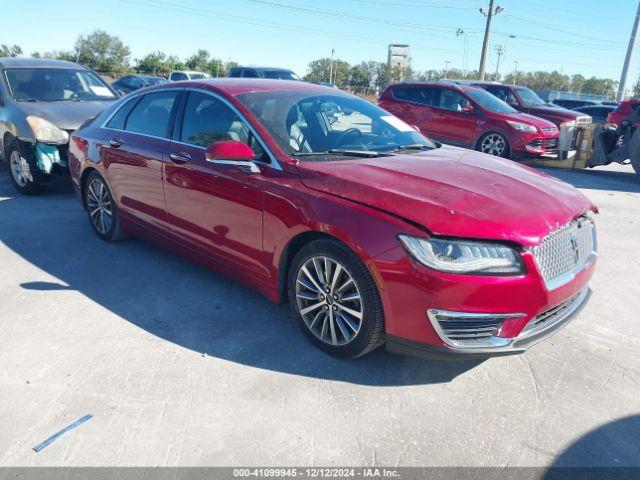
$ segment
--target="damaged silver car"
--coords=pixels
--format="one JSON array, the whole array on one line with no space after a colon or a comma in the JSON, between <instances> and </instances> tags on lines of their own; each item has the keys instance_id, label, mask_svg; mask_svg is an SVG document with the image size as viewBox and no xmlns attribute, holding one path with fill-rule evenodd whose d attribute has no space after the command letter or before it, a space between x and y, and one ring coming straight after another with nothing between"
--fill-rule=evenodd
<instances>
[{"instance_id":1,"label":"damaged silver car","mask_svg":"<svg viewBox=\"0 0 640 480\"><path fill-rule=\"evenodd\" d=\"M21 193L29 195L40 193L55 174L68 174L67 156L70 134L89 119L95 117L107 106L118 98L118 94L93 71L71 62L41 59L17 58L0 58L0 153L6 164L13 184Z\"/></svg>"}]
</instances>

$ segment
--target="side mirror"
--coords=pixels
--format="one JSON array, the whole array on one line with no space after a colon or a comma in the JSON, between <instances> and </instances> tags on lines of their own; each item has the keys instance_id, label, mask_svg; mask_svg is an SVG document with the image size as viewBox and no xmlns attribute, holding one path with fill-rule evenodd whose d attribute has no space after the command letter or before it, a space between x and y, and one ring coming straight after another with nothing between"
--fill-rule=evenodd
<instances>
[{"instance_id":1,"label":"side mirror","mask_svg":"<svg viewBox=\"0 0 640 480\"><path fill-rule=\"evenodd\" d=\"M471 113L475 110L474 109L473 105L467 104L461 106L461 111L467 113Z\"/></svg>"},{"instance_id":2,"label":"side mirror","mask_svg":"<svg viewBox=\"0 0 640 480\"><path fill-rule=\"evenodd\" d=\"M249 146L242 142L234 140L216 142L210 145L207 149L206 154L206 158L209 162L220 165L225 165L238 166L242 167L251 173L259 173L260 170L257 164L253 162L255 155Z\"/></svg>"}]
</instances>

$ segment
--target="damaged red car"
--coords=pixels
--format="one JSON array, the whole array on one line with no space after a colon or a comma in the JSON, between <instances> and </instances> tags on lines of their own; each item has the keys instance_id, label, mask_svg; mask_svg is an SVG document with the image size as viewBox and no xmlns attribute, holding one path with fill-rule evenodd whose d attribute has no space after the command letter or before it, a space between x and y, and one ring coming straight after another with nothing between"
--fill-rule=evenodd
<instances>
[{"instance_id":1,"label":"damaged red car","mask_svg":"<svg viewBox=\"0 0 640 480\"><path fill-rule=\"evenodd\" d=\"M572 186L504 159L464 149L436 144L396 117L369 102L331 88L297 82L242 79L224 79L169 84L136 92L122 99L73 134L69 157L73 184L97 236L109 242L133 235L149 239L204 263L257 290L275 302L289 302L303 333L322 350L340 357L358 357L384 344L390 351L421 354L496 355L521 352L565 326L587 301L596 258L595 228L592 217L597 208Z\"/></svg>"}]
</instances>

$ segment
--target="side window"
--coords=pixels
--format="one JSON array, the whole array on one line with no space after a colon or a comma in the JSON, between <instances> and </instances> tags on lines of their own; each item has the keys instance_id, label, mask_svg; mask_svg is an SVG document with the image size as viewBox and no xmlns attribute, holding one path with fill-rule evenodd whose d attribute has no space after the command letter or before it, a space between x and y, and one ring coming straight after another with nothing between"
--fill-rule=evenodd
<instances>
[{"instance_id":1,"label":"side window","mask_svg":"<svg viewBox=\"0 0 640 480\"><path fill-rule=\"evenodd\" d=\"M141 98L135 98L125 103L115 114L114 114L107 124L106 127L120 130L124 130L125 123L127 118L129 114L133 108L138 102Z\"/></svg>"},{"instance_id":2,"label":"side window","mask_svg":"<svg viewBox=\"0 0 640 480\"><path fill-rule=\"evenodd\" d=\"M462 95L458 92L453 90L446 89L442 89L440 93L438 105L441 108L454 111L462 111L462 107L470 104L470 102Z\"/></svg>"},{"instance_id":3,"label":"side window","mask_svg":"<svg viewBox=\"0 0 640 480\"><path fill-rule=\"evenodd\" d=\"M242 70L237 68L233 68L230 70L229 77L236 78L241 77L242 75Z\"/></svg>"},{"instance_id":4,"label":"side window","mask_svg":"<svg viewBox=\"0 0 640 480\"><path fill-rule=\"evenodd\" d=\"M125 123L125 130L128 131L158 137L166 137L172 110L174 104L178 93L177 91L164 91L151 93L144 96L133 109L128 116Z\"/></svg>"},{"instance_id":5,"label":"side window","mask_svg":"<svg viewBox=\"0 0 640 480\"><path fill-rule=\"evenodd\" d=\"M492 94L507 103L511 105L518 105L518 101L510 90L506 88L502 87L488 87L487 90Z\"/></svg>"},{"instance_id":6,"label":"side window","mask_svg":"<svg viewBox=\"0 0 640 480\"><path fill-rule=\"evenodd\" d=\"M393 91L393 96L397 99L404 101L426 105L432 106L434 103L435 90L433 88L421 87L396 87Z\"/></svg>"},{"instance_id":7,"label":"side window","mask_svg":"<svg viewBox=\"0 0 640 480\"><path fill-rule=\"evenodd\" d=\"M179 138L182 142L206 148L214 142L233 140L240 141L248 145L256 155L256 160L268 161L268 158L260 145L247 127L233 110L223 102L213 96L197 92L190 92L185 106L183 122Z\"/></svg>"},{"instance_id":8,"label":"side window","mask_svg":"<svg viewBox=\"0 0 640 480\"><path fill-rule=\"evenodd\" d=\"M177 81L188 80L188 76L185 73L181 72L173 72L170 79L173 81Z\"/></svg>"},{"instance_id":9,"label":"side window","mask_svg":"<svg viewBox=\"0 0 640 480\"><path fill-rule=\"evenodd\" d=\"M260 76L254 70L248 69L244 69L243 72L242 76L245 78L257 78Z\"/></svg>"}]
</instances>

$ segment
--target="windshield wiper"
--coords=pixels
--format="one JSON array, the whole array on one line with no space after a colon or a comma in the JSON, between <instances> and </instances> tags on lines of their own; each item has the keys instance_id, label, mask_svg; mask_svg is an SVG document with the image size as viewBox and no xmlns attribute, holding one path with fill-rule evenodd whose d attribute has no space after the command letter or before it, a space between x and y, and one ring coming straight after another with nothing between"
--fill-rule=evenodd
<instances>
[{"instance_id":1,"label":"windshield wiper","mask_svg":"<svg viewBox=\"0 0 640 480\"><path fill-rule=\"evenodd\" d=\"M362 157L369 158L388 155L391 155L391 153L385 152L381 152L369 150L359 150L337 149L331 149L327 151L317 152L295 152L290 155L295 156L317 156L335 154L350 156Z\"/></svg>"},{"instance_id":2,"label":"windshield wiper","mask_svg":"<svg viewBox=\"0 0 640 480\"><path fill-rule=\"evenodd\" d=\"M434 147L424 144L408 144L404 145L399 145L391 151L395 152L402 150L430 150L434 148Z\"/></svg>"}]
</instances>

